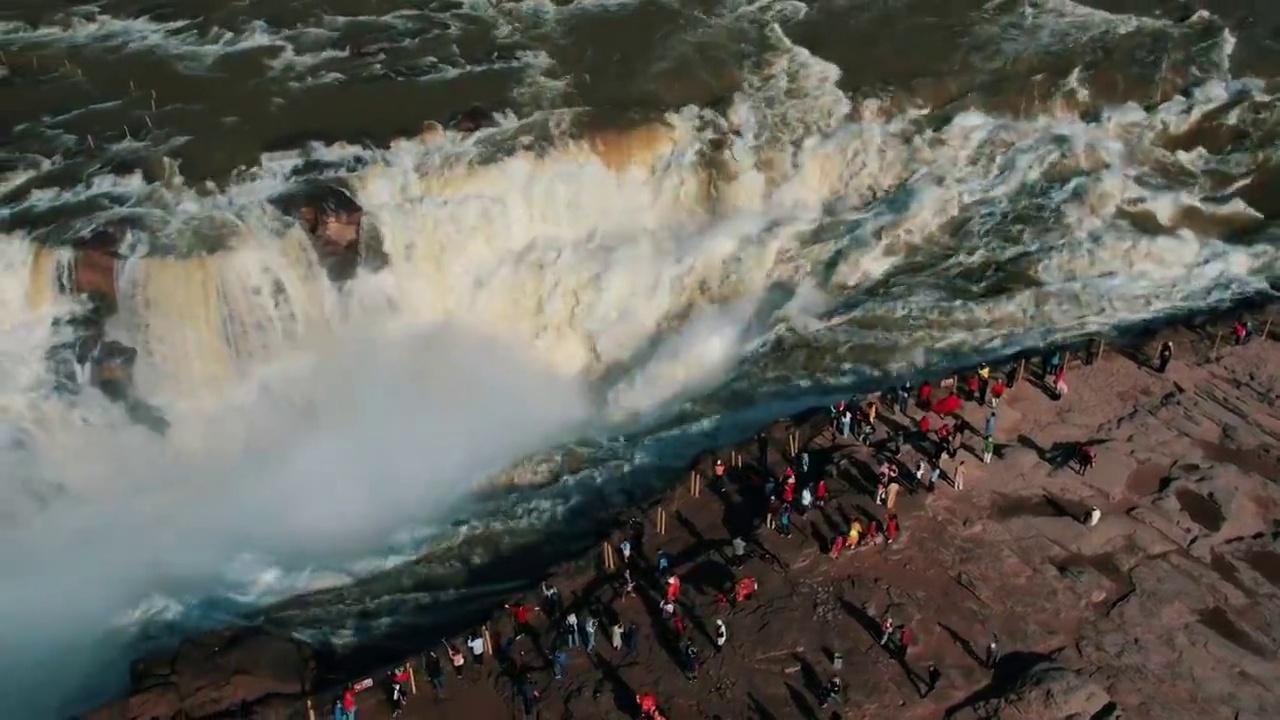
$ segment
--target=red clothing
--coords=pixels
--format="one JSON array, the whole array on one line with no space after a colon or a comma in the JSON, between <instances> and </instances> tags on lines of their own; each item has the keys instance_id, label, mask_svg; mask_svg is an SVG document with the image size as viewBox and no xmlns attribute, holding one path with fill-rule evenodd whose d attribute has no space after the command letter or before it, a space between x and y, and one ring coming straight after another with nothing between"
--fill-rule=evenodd
<instances>
[{"instance_id":1,"label":"red clothing","mask_svg":"<svg viewBox=\"0 0 1280 720\"><path fill-rule=\"evenodd\" d=\"M676 634L682 636L685 634L685 627L683 619L680 615L675 615L673 618L673 624Z\"/></svg>"},{"instance_id":2,"label":"red clothing","mask_svg":"<svg viewBox=\"0 0 1280 720\"><path fill-rule=\"evenodd\" d=\"M657 706L656 699L652 694L647 694L647 693L638 697L638 701L642 712L647 713L651 713L656 710Z\"/></svg>"},{"instance_id":3,"label":"red clothing","mask_svg":"<svg viewBox=\"0 0 1280 720\"><path fill-rule=\"evenodd\" d=\"M401 670L400 672L393 675L392 678L393 682L403 685L409 684L410 675L407 670Z\"/></svg>"},{"instance_id":4,"label":"red clothing","mask_svg":"<svg viewBox=\"0 0 1280 720\"><path fill-rule=\"evenodd\" d=\"M937 431L937 436L939 440L944 440L949 437L952 431L951 425L944 425Z\"/></svg>"},{"instance_id":5,"label":"red clothing","mask_svg":"<svg viewBox=\"0 0 1280 720\"><path fill-rule=\"evenodd\" d=\"M969 391L971 395L976 396L980 388L979 378L975 375L969 377L967 385Z\"/></svg>"},{"instance_id":6,"label":"red clothing","mask_svg":"<svg viewBox=\"0 0 1280 720\"><path fill-rule=\"evenodd\" d=\"M998 380L991 390L992 396L997 399L1001 398L1007 388L1003 380Z\"/></svg>"},{"instance_id":7,"label":"red clothing","mask_svg":"<svg viewBox=\"0 0 1280 720\"><path fill-rule=\"evenodd\" d=\"M518 605L511 608L515 623L522 625L528 624L529 620L529 609L523 605Z\"/></svg>"},{"instance_id":8,"label":"red clothing","mask_svg":"<svg viewBox=\"0 0 1280 720\"><path fill-rule=\"evenodd\" d=\"M757 590L757 584L755 580L749 576L738 581L735 590L735 594L736 600L740 602L749 598Z\"/></svg>"},{"instance_id":9,"label":"red clothing","mask_svg":"<svg viewBox=\"0 0 1280 720\"><path fill-rule=\"evenodd\" d=\"M349 713L354 712L355 708L354 693L350 688L344 691L342 698L342 704L343 710Z\"/></svg>"},{"instance_id":10,"label":"red clothing","mask_svg":"<svg viewBox=\"0 0 1280 720\"><path fill-rule=\"evenodd\" d=\"M896 516L890 516L887 521L885 532L886 537L890 542L895 539L899 529L898 522Z\"/></svg>"},{"instance_id":11,"label":"red clothing","mask_svg":"<svg viewBox=\"0 0 1280 720\"><path fill-rule=\"evenodd\" d=\"M782 492L782 497L784 502L789 503L793 501L794 495L793 485L788 484L783 487Z\"/></svg>"},{"instance_id":12,"label":"red clothing","mask_svg":"<svg viewBox=\"0 0 1280 720\"><path fill-rule=\"evenodd\" d=\"M901 636L901 643L904 653L908 647L909 648L912 638L912 634L908 626L907 628L903 628Z\"/></svg>"},{"instance_id":13,"label":"red clothing","mask_svg":"<svg viewBox=\"0 0 1280 720\"><path fill-rule=\"evenodd\" d=\"M931 421L928 415L923 415L919 420L918 426L921 433L927 434L930 430L931 426Z\"/></svg>"},{"instance_id":14,"label":"red clothing","mask_svg":"<svg viewBox=\"0 0 1280 720\"><path fill-rule=\"evenodd\" d=\"M815 490L815 497L820 500L826 498L826 489L825 480L820 480L817 484Z\"/></svg>"},{"instance_id":15,"label":"red clothing","mask_svg":"<svg viewBox=\"0 0 1280 720\"><path fill-rule=\"evenodd\" d=\"M837 535L834 539L829 553L830 557L835 558L839 555L844 548L846 541L844 535Z\"/></svg>"},{"instance_id":16,"label":"red clothing","mask_svg":"<svg viewBox=\"0 0 1280 720\"><path fill-rule=\"evenodd\" d=\"M1054 379L1055 385L1060 382L1061 382L1065 375L1065 365L1058 368L1054 375Z\"/></svg>"},{"instance_id":17,"label":"red clothing","mask_svg":"<svg viewBox=\"0 0 1280 720\"><path fill-rule=\"evenodd\" d=\"M931 398L932 388L930 384L926 382L919 388L918 395L919 402L924 405L928 404Z\"/></svg>"}]
</instances>

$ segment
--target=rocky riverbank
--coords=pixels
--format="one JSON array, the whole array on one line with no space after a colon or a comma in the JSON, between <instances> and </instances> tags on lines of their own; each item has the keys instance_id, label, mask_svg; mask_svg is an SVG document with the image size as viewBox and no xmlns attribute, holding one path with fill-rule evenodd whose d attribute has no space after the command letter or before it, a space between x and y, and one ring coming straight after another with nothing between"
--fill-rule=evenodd
<instances>
[{"instance_id":1,"label":"rocky riverbank","mask_svg":"<svg viewBox=\"0 0 1280 720\"><path fill-rule=\"evenodd\" d=\"M478 668L468 655L460 679L454 677L443 642L430 648L444 665L443 691L429 683L430 654L412 657L415 690L402 717L520 717L523 693L541 718L637 717L636 695L652 692L670 718L905 717L1275 717L1280 699L1267 680L1280 670L1280 405L1280 345L1265 337L1237 347L1213 328L1163 331L1175 355L1165 375L1151 369L1158 342L1108 349L1095 362L1068 366L1068 395L1056 401L1041 380L1038 360L995 367L995 373L1023 371L998 408L991 464L983 464L981 434L991 410L965 399L956 420L970 430L955 459L942 459L945 481L964 463L964 490L944 482L931 492L915 485L913 471L934 440L909 439L897 460L904 488L896 502L902 530L892 545L866 543L831 558L827 551L854 519L884 521L886 509L873 501L886 440L895 431L916 428L923 410L880 411L872 445L834 436L826 409L775 424L756 439L698 460L698 497L685 482L657 505L636 509L609 542L616 570L605 572L603 551L559 567L549 578L578 618L599 617L596 652L561 648L564 613L533 612L534 631L514 641L509 612L501 609L486 627L489 650ZM185 716L330 717L339 688L325 686L310 648L253 631L192 640L173 658L134 665L136 696L86 718L128 718ZM764 483L794 463L792 444L811 460L800 484L826 478L827 505L794 517L789 538L770 528ZM680 636L661 608L660 552L682 580L677 611L686 627ZM388 716L385 677L355 695L361 720ZM879 644L886 616L911 632L905 658ZM682 644L688 638L702 660L696 682L681 673ZM632 540L634 595L626 594L619 542ZM615 651L608 641L615 622L635 631L633 645ZM754 598L733 604L734 584L747 576L759 584ZM723 491L712 488L716 456L731 465ZM827 682L839 675L846 691L820 708ZM1081 447L1093 448L1097 466L1080 473ZM942 673L936 690L924 698L931 662ZM724 620L729 641L715 653L716 620ZM986 647L995 634L1001 657L986 668ZM733 536L747 539L746 558L734 559ZM1080 520L1094 506L1102 518L1093 528ZM518 603L543 604L535 589ZM563 678L552 676L559 651Z\"/></svg>"}]
</instances>

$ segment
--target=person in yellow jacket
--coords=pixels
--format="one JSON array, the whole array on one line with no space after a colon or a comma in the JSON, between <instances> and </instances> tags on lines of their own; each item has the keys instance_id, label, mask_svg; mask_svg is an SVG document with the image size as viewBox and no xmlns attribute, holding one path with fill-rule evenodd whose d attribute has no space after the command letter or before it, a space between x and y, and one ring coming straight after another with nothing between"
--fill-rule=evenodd
<instances>
[{"instance_id":1,"label":"person in yellow jacket","mask_svg":"<svg viewBox=\"0 0 1280 720\"><path fill-rule=\"evenodd\" d=\"M846 540L846 547L850 549L856 548L861 538L864 529L860 520L855 519L851 525Z\"/></svg>"},{"instance_id":2,"label":"person in yellow jacket","mask_svg":"<svg viewBox=\"0 0 1280 720\"><path fill-rule=\"evenodd\" d=\"M984 363L978 367L977 373L979 384L979 393L977 402L980 404L985 404L990 383L990 369L988 365Z\"/></svg>"}]
</instances>

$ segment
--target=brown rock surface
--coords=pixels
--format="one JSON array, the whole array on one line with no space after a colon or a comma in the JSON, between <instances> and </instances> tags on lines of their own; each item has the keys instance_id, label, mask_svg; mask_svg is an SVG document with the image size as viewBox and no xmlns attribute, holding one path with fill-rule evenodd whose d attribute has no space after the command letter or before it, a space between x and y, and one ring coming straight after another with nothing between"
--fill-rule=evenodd
<instances>
[{"instance_id":1,"label":"brown rock surface","mask_svg":"<svg viewBox=\"0 0 1280 720\"><path fill-rule=\"evenodd\" d=\"M364 210L346 189L328 185L312 185L299 190L297 195L282 200L285 211L295 216L308 234L318 256L330 279L336 282L349 280L362 266L379 270L386 262L379 238L365 226Z\"/></svg>"},{"instance_id":2,"label":"brown rock surface","mask_svg":"<svg viewBox=\"0 0 1280 720\"><path fill-rule=\"evenodd\" d=\"M130 671L136 692L128 701L85 715L86 720L111 720L183 717L200 718L230 712L239 717L272 716L267 711L272 702L283 701L283 706L297 708L310 686L316 667L310 648L301 642L257 629L217 631L182 643L173 655L136 662ZM255 705L256 715L249 715L247 708Z\"/></svg>"},{"instance_id":3,"label":"brown rock surface","mask_svg":"<svg viewBox=\"0 0 1280 720\"><path fill-rule=\"evenodd\" d=\"M117 307L116 273L120 246L124 239L125 231L117 227L100 227L75 242L74 267L71 274L70 292L89 296L102 307L102 312L107 315L114 313Z\"/></svg>"},{"instance_id":4,"label":"brown rock surface","mask_svg":"<svg viewBox=\"0 0 1280 720\"><path fill-rule=\"evenodd\" d=\"M812 477L828 477L828 505L796 519L791 537L760 527L762 475L755 441L720 454L744 459L722 494L704 486L696 499L685 486L663 500L665 532L659 532L654 508L635 526L637 596L622 595L619 574L601 574L599 554L556 572L551 579L581 618L592 612L639 628L636 651L614 651L603 628L595 655L570 648L564 678L553 679L544 651L553 645L560 619L534 614L536 632L512 644L510 664L467 665L464 680L449 675L438 695L426 680L421 659L414 659L417 691L402 718L521 717L514 677L528 678L540 692L538 718L634 718L636 693L655 692L669 718L1152 718L1280 718L1280 693L1271 681L1280 671L1280 465L1276 450L1280 437L1280 344L1264 340L1222 349L1212 364L1191 362L1195 337L1175 334L1176 359L1165 376L1151 371L1142 352L1110 351L1095 365L1071 365L1068 397L1054 402L1033 376L1014 387L998 411L996 458L984 466L972 431L959 455L968 472L963 492L944 484L934 492L905 490L897 499L904 532L893 545L864 546L833 559L824 552L854 517L880 518L884 510L869 500L875 485L873 449L832 435L823 410L798 425L782 421L766 431L767 468L776 477L788 463L791 432L812 458ZM679 604L704 662L697 682L686 681L673 661L678 640L658 610L660 586L651 567L661 549L684 581ZM915 637L904 659L893 658L879 644L879 621L887 614L910 627ZM715 599L746 575L760 584L755 598L725 610ZM360 720L389 717L380 683L359 695ZM881 411L878 434L914 425L918 409L907 414ZM820 708L821 686L837 673L845 681L844 699ZM730 538L754 528L744 564L732 567ZM1098 465L1083 475L1070 463L1084 444L1097 450ZM497 649L513 634L505 612L488 625ZM921 699L925 668L933 662L943 671L937 691ZM991 633L998 633L1002 656L991 670L981 660ZM710 643L717 617L727 623L729 643L718 653ZM962 414L979 429L988 410L966 401ZM1092 505L1104 513L1096 528L1078 519ZM908 447L900 458L905 470L913 468L922 448ZM321 690L313 706L325 714L335 698ZM709 478L711 459L703 458L699 469Z\"/></svg>"}]
</instances>

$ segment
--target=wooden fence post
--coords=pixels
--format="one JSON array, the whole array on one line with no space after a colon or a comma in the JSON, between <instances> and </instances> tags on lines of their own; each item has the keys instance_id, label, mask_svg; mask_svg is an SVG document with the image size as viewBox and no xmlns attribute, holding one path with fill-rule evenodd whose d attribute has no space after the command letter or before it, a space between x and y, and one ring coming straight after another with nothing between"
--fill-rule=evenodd
<instances>
[{"instance_id":1,"label":"wooden fence post","mask_svg":"<svg viewBox=\"0 0 1280 720\"><path fill-rule=\"evenodd\" d=\"M1098 343L1098 347L1097 354L1095 358L1095 362L1099 362L1102 358L1105 345L1105 339L1099 336Z\"/></svg>"},{"instance_id":2,"label":"wooden fence post","mask_svg":"<svg viewBox=\"0 0 1280 720\"><path fill-rule=\"evenodd\" d=\"M315 715L313 699L309 696L306 700L306 709L309 720L315 720Z\"/></svg>"},{"instance_id":3,"label":"wooden fence post","mask_svg":"<svg viewBox=\"0 0 1280 720\"><path fill-rule=\"evenodd\" d=\"M1215 341L1211 353L1210 361L1216 361L1219 346L1222 335L1222 331L1219 331L1216 336Z\"/></svg>"},{"instance_id":4,"label":"wooden fence post","mask_svg":"<svg viewBox=\"0 0 1280 720\"><path fill-rule=\"evenodd\" d=\"M1272 319L1273 318L1269 317L1265 325L1261 338L1264 341L1268 339L1269 333L1270 328L1272 324Z\"/></svg>"},{"instance_id":5,"label":"wooden fence post","mask_svg":"<svg viewBox=\"0 0 1280 720\"><path fill-rule=\"evenodd\" d=\"M734 467L741 468L742 462L742 455L733 450L731 457L732 463Z\"/></svg>"},{"instance_id":6,"label":"wooden fence post","mask_svg":"<svg viewBox=\"0 0 1280 720\"><path fill-rule=\"evenodd\" d=\"M408 662L406 665L409 675L410 692L415 695L417 694L416 685L416 680L412 662Z\"/></svg>"},{"instance_id":7,"label":"wooden fence post","mask_svg":"<svg viewBox=\"0 0 1280 720\"><path fill-rule=\"evenodd\" d=\"M698 498L700 494L700 476L696 470L690 472L690 493L693 498Z\"/></svg>"},{"instance_id":8,"label":"wooden fence post","mask_svg":"<svg viewBox=\"0 0 1280 720\"><path fill-rule=\"evenodd\" d=\"M665 534L666 524L666 509L659 505L657 520L657 530L659 534Z\"/></svg>"},{"instance_id":9,"label":"wooden fence post","mask_svg":"<svg viewBox=\"0 0 1280 720\"><path fill-rule=\"evenodd\" d=\"M798 432L792 431L789 435L789 441L790 457L795 458L798 453Z\"/></svg>"},{"instance_id":10,"label":"wooden fence post","mask_svg":"<svg viewBox=\"0 0 1280 720\"><path fill-rule=\"evenodd\" d=\"M482 634L485 650L489 655L493 655L491 634L487 624L482 626ZM605 547L608 547L607 542Z\"/></svg>"},{"instance_id":11,"label":"wooden fence post","mask_svg":"<svg viewBox=\"0 0 1280 720\"><path fill-rule=\"evenodd\" d=\"M603 555L604 565L607 572L612 572L615 567L614 553L613 548L610 542L606 540L603 544Z\"/></svg>"}]
</instances>

